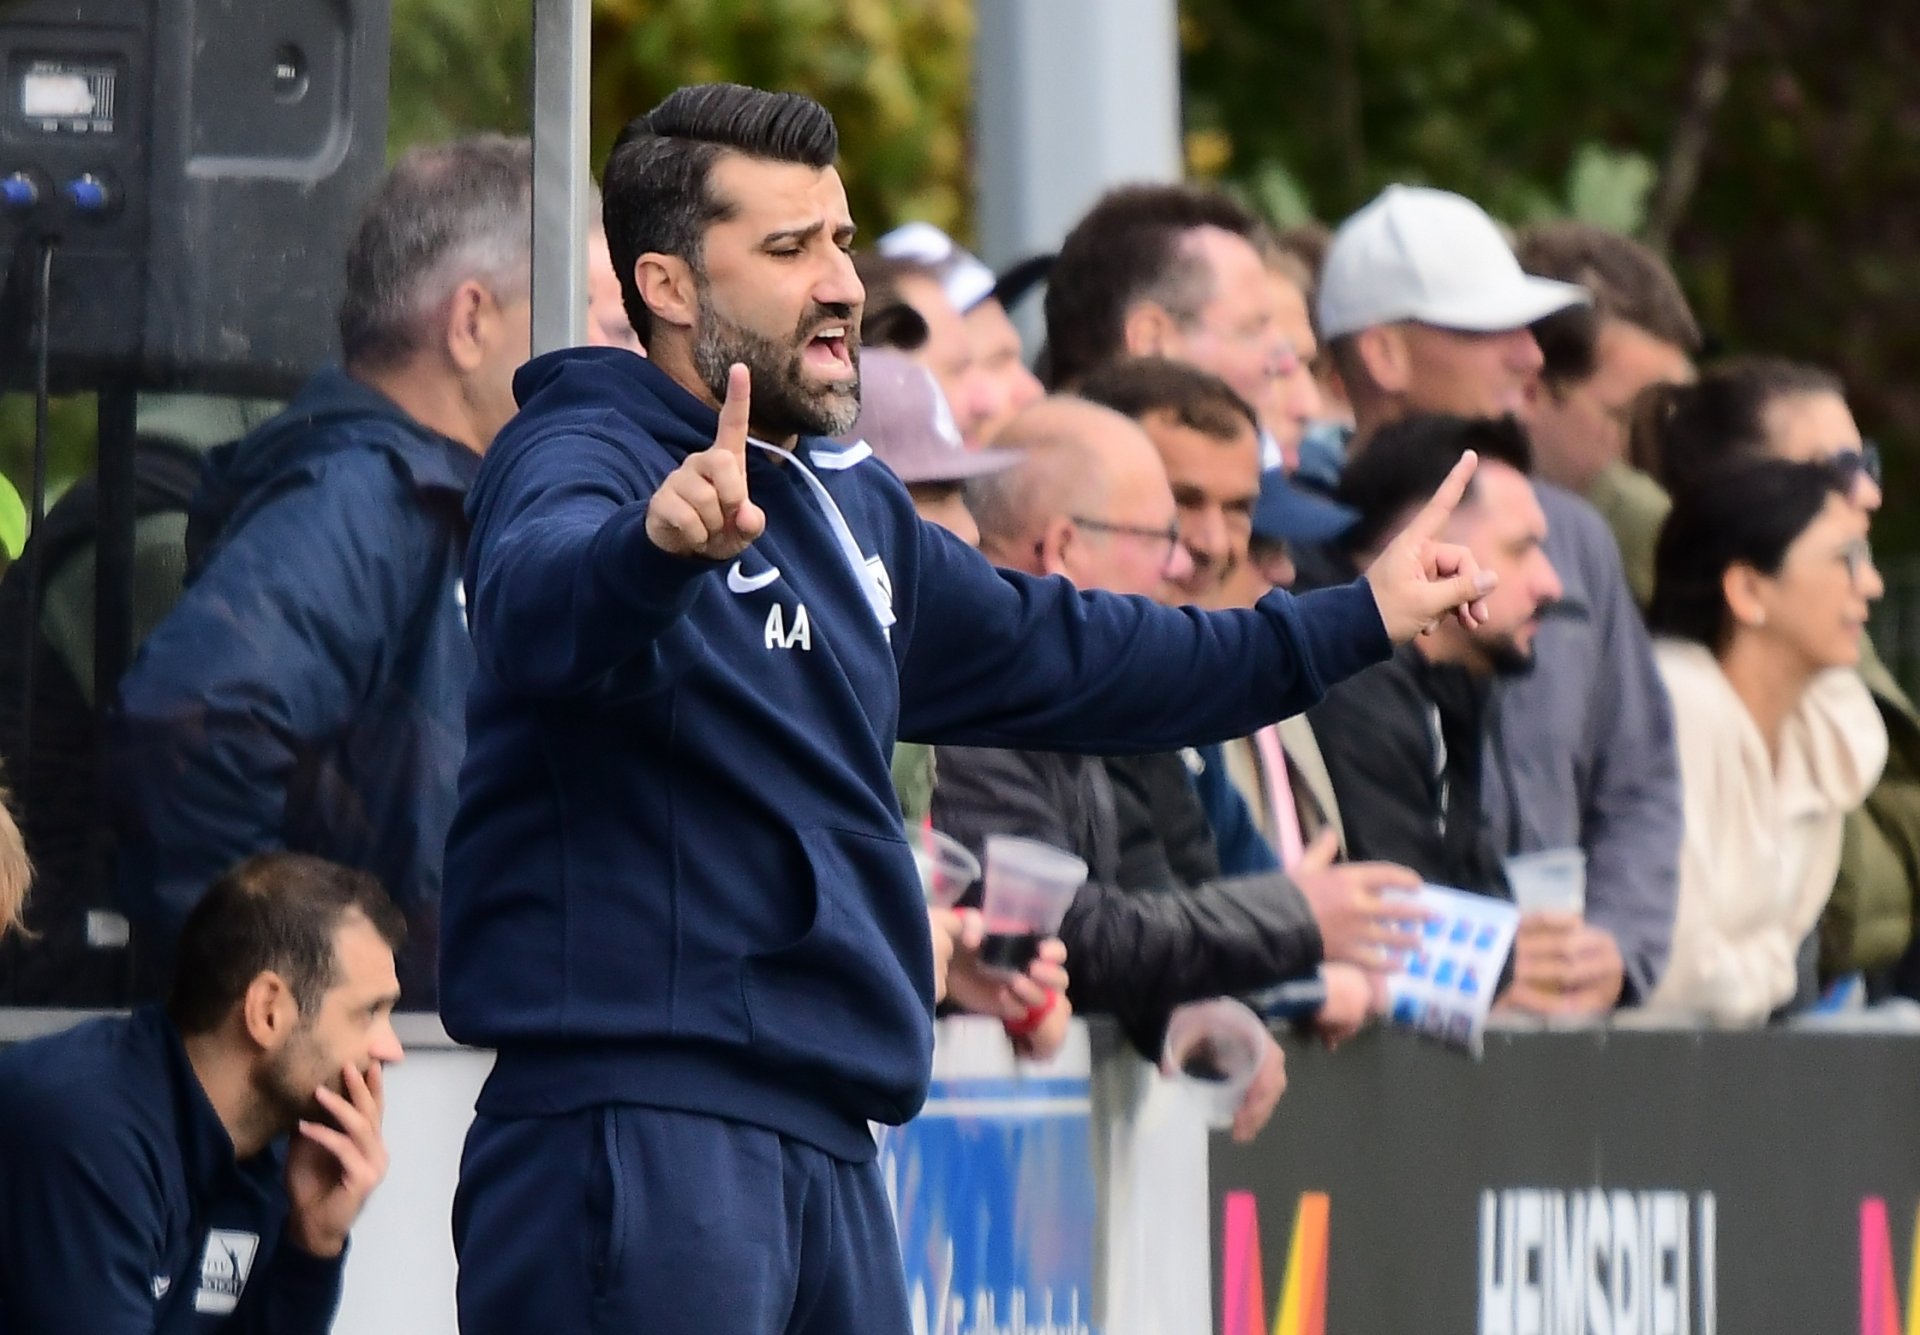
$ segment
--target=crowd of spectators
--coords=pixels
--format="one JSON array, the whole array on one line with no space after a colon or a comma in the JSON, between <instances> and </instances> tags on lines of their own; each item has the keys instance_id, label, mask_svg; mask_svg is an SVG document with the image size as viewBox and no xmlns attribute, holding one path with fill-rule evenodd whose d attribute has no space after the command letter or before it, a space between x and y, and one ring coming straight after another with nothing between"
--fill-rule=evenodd
<instances>
[{"instance_id":1,"label":"crowd of spectators","mask_svg":"<svg viewBox=\"0 0 1920 1335\"><path fill-rule=\"evenodd\" d=\"M52 1107L92 1081L206 1091L208 1106L141 1130L159 1149L224 1130L245 1174L285 1135L296 1147L265 1230L285 1286L335 1292L346 1231L382 1170L380 1065L401 1059L388 1012L444 1006L454 1036L499 1048L456 1212L460 1246L487 1249L541 1208L575 1224L547 1189L573 1118L616 1107L595 1142L678 1164L681 1197L646 1206L657 1226L706 1207L711 1176L758 1155L746 1124L826 1153L788 1166L853 1192L837 1207L881 1238L867 1126L925 1096L925 1001L997 1017L1021 1057L1057 1053L1074 1015L1109 1015L1151 1061L1181 1008L1235 996L1336 1046L1378 1020L1421 927L1403 892L1427 883L1515 898L1515 858L1562 853L1584 868L1580 908L1524 906L1494 1006L1506 1016L1601 1022L1619 1011L1732 1027L1917 994L1920 715L1868 643L1881 465L1831 371L1753 355L1700 363L1708 342L1663 261L1627 237L1564 221L1510 235L1462 195L1395 185L1332 231L1275 232L1227 194L1194 185L1122 185L1099 199L1051 254L999 275L925 222L853 254L830 118L805 101L712 86L678 94L622 136L584 275L590 344L530 362L531 153L526 141L486 135L406 153L369 203L347 257L339 358L266 419L203 449L154 428L140 443L137 659L111 699L93 698L86 576L96 555L83 488L50 515L0 587L10 649L0 657L0 754L20 825L0 806L0 996L24 1005L172 1004L17 1053L0 1132L63 1154ZM892 892L900 839L933 828L973 850L1012 834L1076 854L1089 876L1024 972L986 962L978 892L925 915ZM528 1274L463 1269L463 1307L509 1327L545 1302ZM22 1235L57 1217L62 1177L9 1177L0 1225ZM1256 1135L1286 1086L1282 1049L1269 1037L1233 1128ZM878 1246L836 1263L837 1303L898 1287ZM135 1263L101 1301L195 1277L178 1238L164 1274ZM1043 341L1027 349L1014 315L1043 280ZM704 895L649 897L688 866Z\"/></svg>"},{"instance_id":2,"label":"crowd of spectators","mask_svg":"<svg viewBox=\"0 0 1920 1335\"><path fill-rule=\"evenodd\" d=\"M903 809L978 848L989 833L1017 832L1075 850L1093 870L1065 923L1075 1011L1115 1014L1148 1054L1177 1004L1291 982L1320 1033L1343 1039L1375 1017L1405 934L1390 889L1426 880L1504 897L1512 856L1578 848L1586 865L1584 912L1525 916L1499 1006L1510 1013L1601 1018L1622 1007L1747 1024L1851 995L1879 1001L1920 983L1909 957L1920 862L1920 714L1872 654L1864 619L1880 587L1867 543L1880 472L1833 372L1750 355L1696 365L1707 342L1671 272L1629 238L1568 221L1508 234L1465 197L1395 186L1333 230L1273 231L1227 194L1195 185L1126 185L1099 199L1051 255L999 276L934 226L911 222L859 254L869 409L854 432L902 477L921 512L1009 569L1212 611L1348 581L1366 569L1469 450L1480 467L1443 534L1501 577L1479 625L1446 623L1331 691L1308 713L1238 739L1104 761L1043 751L901 747ZM159 993L181 924L204 888L249 854L287 848L373 873L406 914L402 1004L434 1006L443 856L467 730L466 494L489 444L515 412L513 374L528 355L529 158L525 142L481 137L408 153L370 204L348 260L341 357L270 421L208 452L150 433L143 442L142 647L115 700L94 703L83 666L49 648L80 612L53 596L0 665L0 688L16 699L27 659L37 675L38 738L78 738L70 755L34 755L13 703L0 712L0 739L21 831L1 829L0 908L13 923L0 988L14 1004L118 1004ZM590 341L646 353L603 235L588 243ZM90 535L55 512L43 580L54 587L91 563ZM1043 340L1028 348L1013 317L1042 276ZM20 561L0 593L15 616L34 563Z\"/></svg>"}]
</instances>

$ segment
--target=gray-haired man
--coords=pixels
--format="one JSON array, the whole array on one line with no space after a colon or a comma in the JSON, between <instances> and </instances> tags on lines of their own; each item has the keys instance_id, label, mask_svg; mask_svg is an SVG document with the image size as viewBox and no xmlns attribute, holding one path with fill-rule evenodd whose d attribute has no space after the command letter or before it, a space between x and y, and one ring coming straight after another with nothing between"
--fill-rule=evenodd
<instances>
[{"instance_id":1,"label":"gray-haired man","mask_svg":"<svg viewBox=\"0 0 1920 1335\"><path fill-rule=\"evenodd\" d=\"M529 354L530 152L526 141L487 135L414 151L399 160L368 209L347 257L347 292L339 314L344 366L317 372L282 415L211 456L188 534L189 585L124 682L108 763L121 842L120 889L160 964L200 891L241 858L274 848L310 853L378 876L408 916L410 938L399 968L406 1005L433 1005L442 857L464 745L464 697L473 661L459 584L469 529L463 506L482 453L515 410L511 375Z\"/></svg>"}]
</instances>

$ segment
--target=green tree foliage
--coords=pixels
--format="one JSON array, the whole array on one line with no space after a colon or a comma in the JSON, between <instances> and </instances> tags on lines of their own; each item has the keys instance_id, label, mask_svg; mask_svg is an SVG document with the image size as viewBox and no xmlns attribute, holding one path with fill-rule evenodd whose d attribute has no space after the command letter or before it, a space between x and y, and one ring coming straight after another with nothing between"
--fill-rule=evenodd
<instances>
[{"instance_id":1,"label":"green tree foliage","mask_svg":"<svg viewBox=\"0 0 1920 1335\"><path fill-rule=\"evenodd\" d=\"M967 137L972 14L971 0L597 0L593 7L592 156L596 169L623 124L684 83L725 80L808 93L830 107L838 121L853 212L869 236L909 217L965 229L969 216ZM521 0L395 0L392 143L397 147L474 128L520 129L528 123L532 5Z\"/></svg>"},{"instance_id":2,"label":"green tree foliage","mask_svg":"<svg viewBox=\"0 0 1920 1335\"><path fill-rule=\"evenodd\" d=\"M592 160L596 169L622 126L680 84L705 80L731 80L809 93L830 107L839 123L853 213L868 238L907 218L926 218L965 234L970 222L968 111L973 12L971 0L596 0L593 11ZM533 7L530 0L393 0L389 150L396 154L408 145L480 130L524 133L529 125ZM92 398L83 394L56 404L52 472L56 489L93 464ZM26 395L0 396L0 470L25 491L31 468L32 410Z\"/></svg>"},{"instance_id":3,"label":"green tree foliage","mask_svg":"<svg viewBox=\"0 0 1920 1335\"><path fill-rule=\"evenodd\" d=\"M1391 181L1421 181L1465 192L1514 223L1564 213L1647 232L1668 251L1703 321L1725 349L1780 352L1834 368L1844 376L1863 428L1890 444L1889 505L1875 539L1913 547L1918 516L1907 500L1920 436L1920 394L1906 374L1920 359L1920 327L1909 316L1920 273L1913 201L1920 196L1920 88L1908 74L1920 45L1920 7L1835 4L1809 0L1357 0L1182 0L1182 27L1190 159L1282 213L1336 221Z\"/></svg>"},{"instance_id":4,"label":"green tree foliage","mask_svg":"<svg viewBox=\"0 0 1920 1335\"><path fill-rule=\"evenodd\" d=\"M830 107L838 122L853 214L869 238L902 219L921 218L962 229L970 216L967 143L972 16L972 0L597 0L595 12L593 136L597 161L624 123L682 83L724 79L808 93Z\"/></svg>"}]
</instances>

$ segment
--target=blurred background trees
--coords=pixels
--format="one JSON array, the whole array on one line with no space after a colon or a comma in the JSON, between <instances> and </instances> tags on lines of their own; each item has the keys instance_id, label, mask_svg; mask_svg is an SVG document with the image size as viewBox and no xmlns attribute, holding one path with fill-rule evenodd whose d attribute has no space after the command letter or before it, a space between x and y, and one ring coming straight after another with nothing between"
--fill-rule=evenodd
<instances>
[{"instance_id":1,"label":"blurred background trees","mask_svg":"<svg viewBox=\"0 0 1920 1335\"><path fill-rule=\"evenodd\" d=\"M1629 230L1665 246L1711 332L1725 349L1771 349L1833 367L1846 378L1864 429L1889 447L1889 507L1875 535L1884 547L1920 548L1920 514L1907 501L1920 434L1920 389L1906 375L1920 360L1920 225L1920 84L1906 76L1920 50L1920 6L1879 0L1181 0L1189 170L1239 189L1282 222L1338 219L1394 179L1461 189L1512 223L1568 213ZM840 120L854 211L868 237L905 218L923 217L969 235L969 96L972 0L594 0L593 146L597 162L623 122L684 81L724 78L811 92ZM394 0L392 147L478 128L525 129L531 28L529 0ZM0 406L0 468L24 483L29 415L17 396ZM63 409L58 478L84 469L90 455L90 413L75 403Z\"/></svg>"},{"instance_id":2,"label":"blurred background trees","mask_svg":"<svg viewBox=\"0 0 1920 1335\"><path fill-rule=\"evenodd\" d=\"M1844 376L1864 432L1888 445L1888 505L1875 542L1908 550L1920 545L1920 514L1910 502L1920 430L1920 390L1906 378L1920 360L1920 225L1920 87L1907 74L1920 43L1920 8L1889 1L1836 4L1807 0L1311 0L1280 4L1184 0L1181 15L1190 170L1237 184L1284 220L1341 218L1390 181L1420 181L1468 193L1510 223L1567 213L1630 231L1665 249L1717 345L1729 351L1771 350L1833 368Z\"/></svg>"}]
</instances>

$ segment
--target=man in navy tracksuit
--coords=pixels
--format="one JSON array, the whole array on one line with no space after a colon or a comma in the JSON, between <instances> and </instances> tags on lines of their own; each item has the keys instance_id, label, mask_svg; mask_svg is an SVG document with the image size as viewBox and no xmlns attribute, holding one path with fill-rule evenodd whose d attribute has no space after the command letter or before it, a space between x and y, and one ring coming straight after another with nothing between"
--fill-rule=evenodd
<instances>
[{"instance_id":1,"label":"man in navy tracksuit","mask_svg":"<svg viewBox=\"0 0 1920 1335\"><path fill-rule=\"evenodd\" d=\"M537 358L515 381L523 412L496 440L472 492L468 584L477 662L458 812L448 844L441 1011L452 1035L499 1051L466 1146L454 1221L464 1335L566 1332L899 1334L909 1325L901 1269L869 1124L913 1117L930 1077L932 970L927 917L889 776L895 738L971 745L1155 751L1240 734L1305 705L1480 589L1470 560L1429 540L1451 503L1442 496L1362 582L1298 600L1276 594L1253 611L1207 615L995 571L960 541L916 519L908 493L864 447L833 443L857 413L859 286L832 119L808 99L725 86L682 89L623 133L604 174L606 228L629 313L653 360L588 349Z\"/></svg>"},{"instance_id":2,"label":"man in navy tracksuit","mask_svg":"<svg viewBox=\"0 0 1920 1335\"><path fill-rule=\"evenodd\" d=\"M372 877L303 855L275 854L252 859L214 884L186 920L170 1002L18 1045L0 1057L0 1333L14 1335L324 1335L337 1307L348 1230L385 1170L380 1067L402 1057L389 1017L399 992L393 957L404 923Z\"/></svg>"}]
</instances>

